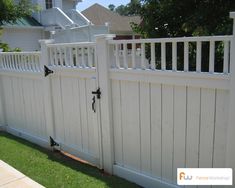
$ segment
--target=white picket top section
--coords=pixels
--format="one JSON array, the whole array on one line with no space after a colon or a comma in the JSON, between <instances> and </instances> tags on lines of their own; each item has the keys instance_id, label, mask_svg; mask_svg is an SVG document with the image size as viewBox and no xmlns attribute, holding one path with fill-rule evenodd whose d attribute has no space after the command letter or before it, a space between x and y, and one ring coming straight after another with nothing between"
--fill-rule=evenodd
<instances>
[{"instance_id":1,"label":"white picket top section","mask_svg":"<svg viewBox=\"0 0 235 188\"><path fill-rule=\"evenodd\" d=\"M148 70L146 69L156 70L160 70L165 71L168 63L168 67L171 67L166 70L173 71L182 71L186 72L190 71L194 71L198 73L204 72L215 73L215 57L216 43L222 46L223 54L224 54L223 61L223 74L227 74L229 71L229 50L232 36L212 36L208 37L192 37L170 38L148 39L121 40L110 40L109 44L115 47L109 49L115 49L113 53L115 57L114 64L112 61L112 68L137 69ZM202 45L209 45L209 51L207 55L209 56L209 71L202 71ZM181 56L177 53L179 49L179 44L182 44L183 46L182 50L184 55L181 55L184 67L183 70L178 70L179 58ZM194 58L196 62L196 66L195 70L189 70L190 53L192 57L194 52L197 55ZM156 60L157 45L161 46L160 47L159 54L160 60ZM148 48L150 53L149 57L146 57L146 49ZM131 50L127 49L127 46L131 46ZM171 52L171 59L170 62L168 56L170 57ZM194 50L194 46L196 46ZM203 54L204 56L207 54ZM207 62L203 62L204 64Z\"/></svg>"},{"instance_id":2,"label":"white picket top section","mask_svg":"<svg viewBox=\"0 0 235 188\"><path fill-rule=\"evenodd\" d=\"M40 72L41 71L40 60L40 52L0 52L0 68L7 70L22 71Z\"/></svg>"},{"instance_id":3,"label":"white picket top section","mask_svg":"<svg viewBox=\"0 0 235 188\"><path fill-rule=\"evenodd\" d=\"M95 43L91 42L85 42L83 43L70 43L52 44L48 44L48 48L50 63L50 65L54 66L80 68L91 68L95 67Z\"/></svg>"}]
</instances>

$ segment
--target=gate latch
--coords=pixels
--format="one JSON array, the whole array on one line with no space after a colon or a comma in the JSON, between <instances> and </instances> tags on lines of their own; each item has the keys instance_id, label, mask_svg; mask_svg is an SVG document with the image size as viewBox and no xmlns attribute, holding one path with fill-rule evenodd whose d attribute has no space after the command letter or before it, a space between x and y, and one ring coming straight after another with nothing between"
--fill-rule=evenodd
<instances>
[{"instance_id":1,"label":"gate latch","mask_svg":"<svg viewBox=\"0 0 235 188\"><path fill-rule=\"evenodd\" d=\"M99 99L101 98L101 92L99 87L96 91L92 91L92 94L94 94L98 97L96 98Z\"/></svg>"},{"instance_id":2,"label":"gate latch","mask_svg":"<svg viewBox=\"0 0 235 188\"><path fill-rule=\"evenodd\" d=\"M44 64L44 74L46 78L49 74L51 74L55 72L51 70L46 66Z\"/></svg>"}]
</instances>

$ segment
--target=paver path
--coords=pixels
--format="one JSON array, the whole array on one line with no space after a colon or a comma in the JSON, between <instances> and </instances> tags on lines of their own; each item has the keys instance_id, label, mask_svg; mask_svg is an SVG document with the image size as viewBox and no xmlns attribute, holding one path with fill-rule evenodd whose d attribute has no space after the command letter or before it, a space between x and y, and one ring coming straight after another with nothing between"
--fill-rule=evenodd
<instances>
[{"instance_id":1,"label":"paver path","mask_svg":"<svg viewBox=\"0 0 235 188\"><path fill-rule=\"evenodd\" d=\"M44 188L44 187L29 178L6 163L1 160L0 161L0 188Z\"/></svg>"}]
</instances>

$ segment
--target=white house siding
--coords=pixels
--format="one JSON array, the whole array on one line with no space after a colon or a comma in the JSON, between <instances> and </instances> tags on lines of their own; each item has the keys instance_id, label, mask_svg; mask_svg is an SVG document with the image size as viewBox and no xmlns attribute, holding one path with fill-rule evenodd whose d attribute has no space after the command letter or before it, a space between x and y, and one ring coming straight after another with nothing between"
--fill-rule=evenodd
<instances>
[{"instance_id":1,"label":"white house siding","mask_svg":"<svg viewBox=\"0 0 235 188\"><path fill-rule=\"evenodd\" d=\"M83 27L82 27L70 29L65 30L58 32L57 31L53 37L56 43L77 42L85 42L90 41L94 42L95 40L95 35L102 34L108 34L108 27L104 26L98 26L91 25Z\"/></svg>"},{"instance_id":2,"label":"white house siding","mask_svg":"<svg viewBox=\"0 0 235 188\"><path fill-rule=\"evenodd\" d=\"M75 5L74 1L70 0L71 1L65 0L63 0L62 3L62 10L64 11L72 9L75 9L76 8Z\"/></svg>"},{"instance_id":3,"label":"white house siding","mask_svg":"<svg viewBox=\"0 0 235 188\"><path fill-rule=\"evenodd\" d=\"M2 37L0 39L3 42L9 44L10 48L14 48L18 47L21 48L22 51L32 51L39 50L40 48L40 44L39 46L38 40L46 38L45 37L45 36L43 28L34 28L36 29L30 28L4 28Z\"/></svg>"}]
</instances>

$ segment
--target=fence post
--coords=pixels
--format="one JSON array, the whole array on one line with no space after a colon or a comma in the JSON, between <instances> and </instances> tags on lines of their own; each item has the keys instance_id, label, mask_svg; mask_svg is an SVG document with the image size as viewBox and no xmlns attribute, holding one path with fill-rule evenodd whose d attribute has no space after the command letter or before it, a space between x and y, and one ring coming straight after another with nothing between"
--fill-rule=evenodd
<instances>
[{"instance_id":1,"label":"fence post","mask_svg":"<svg viewBox=\"0 0 235 188\"><path fill-rule=\"evenodd\" d=\"M46 126L46 130L48 141L49 144L50 142L49 136L54 137L54 124L53 115L52 102L51 85L50 76L48 76L43 78L43 87L44 105L45 116ZM39 40L39 42L41 46L41 52L40 61L41 69L44 73L44 65L48 66L49 64L50 66L49 60L47 44L53 43L55 41L53 40Z\"/></svg>"},{"instance_id":2,"label":"fence post","mask_svg":"<svg viewBox=\"0 0 235 188\"><path fill-rule=\"evenodd\" d=\"M229 111L228 131L227 142L226 165L228 168L232 168L234 172L233 173L233 182L235 178L235 146L234 148L235 140L235 12L231 12L229 17L233 19L233 36L231 44L230 53L230 92ZM235 186L235 185L233 186L234 188Z\"/></svg>"},{"instance_id":3,"label":"fence post","mask_svg":"<svg viewBox=\"0 0 235 188\"><path fill-rule=\"evenodd\" d=\"M96 47L97 61L96 65L98 77L98 83L101 90L101 97L100 101L101 117L100 119L101 123L101 142L102 146L103 162L103 167L105 171L111 174L112 174L113 170L114 155L113 142L113 137L112 116L111 95L111 90L109 72L110 66L109 53L109 49L108 40L113 39L114 35L96 35Z\"/></svg>"}]
</instances>

